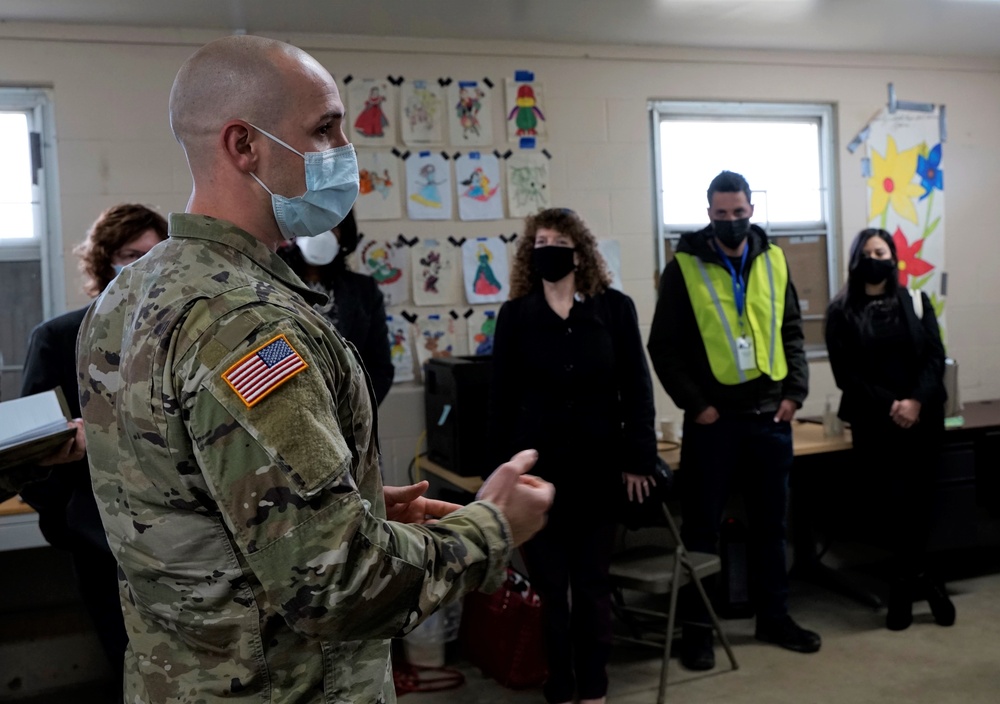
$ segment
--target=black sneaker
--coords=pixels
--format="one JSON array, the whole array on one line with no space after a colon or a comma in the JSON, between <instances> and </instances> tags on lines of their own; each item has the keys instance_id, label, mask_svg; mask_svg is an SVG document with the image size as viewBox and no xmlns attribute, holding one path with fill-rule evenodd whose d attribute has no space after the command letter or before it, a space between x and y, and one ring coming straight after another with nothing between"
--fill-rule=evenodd
<instances>
[{"instance_id":1,"label":"black sneaker","mask_svg":"<svg viewBox=\"0 0 1000 704\"><path fill-rule=\"evenodd\" d=\"M699 671L712 670L715 665L715 656L713 646L713 628L708 625L693 623L685 623L682 627L682 637L680 645L680 658L682 666L688 670Z\"/></svg>"},{"instance_id":2,"label":"black sneaker","mask_svg":"<svg viewBox=\"0 0 1000 704\"><path fill-rule=\"evenodd\" d=\"M789 615L776 618L770 618L758 617L754 636L757 640L777 645L786 649L802 653L813 653L819 651L821 644L821 637L816 633L802 628L795 623Z\"/></svg>"}]
</instances>

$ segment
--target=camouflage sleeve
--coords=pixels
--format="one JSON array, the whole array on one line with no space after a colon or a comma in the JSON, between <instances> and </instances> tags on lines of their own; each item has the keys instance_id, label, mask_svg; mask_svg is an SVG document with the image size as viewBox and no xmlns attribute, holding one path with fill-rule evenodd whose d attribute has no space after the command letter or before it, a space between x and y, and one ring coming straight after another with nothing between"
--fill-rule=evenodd
<instances>
[{"instance_id":1,"label":"camouflage sleeve","mask_svg":"<svg viewBox=\"0 0 1000 704\"><path fill-rule=\"evenodd\" d=\"M355 450L355 435L372 431L360 425L343 397L357 369L289 319L264 322L214 365L206 366L204 357L174 378L189 406L188 427L198 461L236 543L268 595L271 605L297 630L310 637L339 640L383 639L411 629L441 604L472 590L497 588L510 555L509 527L497 509L488 503L473 504L429 527L386 522L376 462L365 473ZM252 352L280 336L307 365L255 402L244 402L239 384L233 387L231 372ZM222 324L231 330L247 324L238 318Z\"/></svg>"}]
</instances>

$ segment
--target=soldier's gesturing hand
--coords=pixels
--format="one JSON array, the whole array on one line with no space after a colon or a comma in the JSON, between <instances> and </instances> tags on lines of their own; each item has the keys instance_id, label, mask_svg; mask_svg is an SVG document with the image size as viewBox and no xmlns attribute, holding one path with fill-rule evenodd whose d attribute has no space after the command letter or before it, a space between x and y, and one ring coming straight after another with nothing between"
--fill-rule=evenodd
<instances>
[{"instance_id":1,"label":"soldier's gesturing hand","mask_svg":"<svg viewBox=\"0 0 1000 704\"><path fill-rule=\"evenodd\" d=\"M382 487L386 506L386 516L388 520L404 523L430 523L456 510L461 509L460 505L444 501L428 499L423 496L429 486L428 481L422 481L416 484L400 487L388 486Z\"/></svg>"},{"instance_id":2,"label":"soldier's gesturing hand","mask_svg":"<svg viewBox=\"0 0 1000 704\"><path fill-rule=\"evenodd\" d=\"M553 501L555 490L552 484L534 476L526 474L534 465L539 457L535 450L526 450L516 454L513 458L496 469L487 479L477 495L478 499L489 501L496 505L504 514L511 528L513 541L515 548L525 542L538 532L544 526L547 513Z\"/></svg>"}]
</instances>

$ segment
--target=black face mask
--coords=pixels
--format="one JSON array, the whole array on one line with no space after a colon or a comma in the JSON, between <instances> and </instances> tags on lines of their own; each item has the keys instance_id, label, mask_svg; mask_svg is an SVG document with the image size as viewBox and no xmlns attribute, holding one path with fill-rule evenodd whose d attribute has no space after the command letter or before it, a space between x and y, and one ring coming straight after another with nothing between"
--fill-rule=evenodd
<instances>
[{"instance_id":1,"label":"black face mask","mask_svg":"<svg viewBox=\"0 0 1000 704\"><path fill-rule=\"evenodd\" d=\"M857 264L857 271L866 283L874 285L887 280L893 273L896 268L896 264L890 259L884 260L867 257L863 257Z\"/></svg>"},{"instance_id":2,"label":"black face mask","mask_svg":"<svg viewBox=\"0 0 1000 704\"><path fill-rule=\"evenodd\" d=\"M575 269L574 256L575 248L556 246L544 246L533 249L532 262L534 268L545 281L556 282L562 280Z\"/></svg>"},{"instance_id":3,"label":"black face mask","mask_svg":"<svg viewBox=\"0 0 1000 704\"><path fill-rule=\"evenodd\" d=\"M715 237L721 244L730 249L736 249L748 236L750 229L750 218L743 218L735 220L712 220L712 224Z\"/></svg>"}]
</instances>

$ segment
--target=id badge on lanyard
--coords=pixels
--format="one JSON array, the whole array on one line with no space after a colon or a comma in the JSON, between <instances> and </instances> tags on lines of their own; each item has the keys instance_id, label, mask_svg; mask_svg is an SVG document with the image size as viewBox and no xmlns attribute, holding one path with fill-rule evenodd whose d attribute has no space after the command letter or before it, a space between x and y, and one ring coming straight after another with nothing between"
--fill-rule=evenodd
<instances>
[{"instance_id":1,"label":"id badge on lanyard","mask_svg":"<svg viewBox=\"0 0 1000 704\"><path fill-rule=\"evenodd\" d=\"M743 274L748 256L749 246L746 246L743 251L738 272L723 252L719 251L720 258L725 264L731 275L733 283L734 295L741 332L740 336L736 340L737 365L741 371L753 370L757 368L752 339L744 332L744 315L746 304L746 281Z\"/></svg>"},{"instance_id":2,"label":"id badge on lanyard","mask_svg":"<svg viewBox=\"0 0 1000 704\"><path fill-rule=\"evenodd\" d=\"M756 362L752 339L742 335L736 340L737 354L737 361L740 370L745 371L756 369Z\"/></svg>"}]
</instances>

